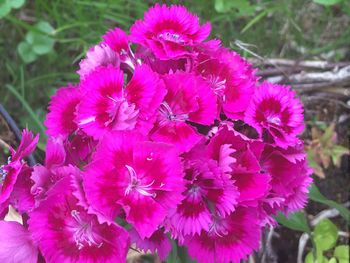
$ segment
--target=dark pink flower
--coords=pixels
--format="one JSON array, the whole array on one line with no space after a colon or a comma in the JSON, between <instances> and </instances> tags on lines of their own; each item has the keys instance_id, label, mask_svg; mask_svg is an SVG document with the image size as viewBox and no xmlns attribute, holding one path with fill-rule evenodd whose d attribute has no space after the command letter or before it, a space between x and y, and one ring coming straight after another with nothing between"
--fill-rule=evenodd
<instances>
[{"instance_id":1,"label":"dark pink flower","mask_svg":"<svg viewBox=\"0 0 350 263\"><path fill-rule=\"evenodd\" d=\"M94 156L94 160L88 167L83 178L86 197L92 208L105 217L107 221L113 221L120 212L121 207L126 215L126 220L133 225L138 232L141 238L150 237L164 219L167 214L169 209L175 208L178 203L182 200L183 182L182 166L177 152L175 148L168 144L145 141L144 137L132 132L115 132L105 136L102 140Z\"/></svg>"},{"instance_id":2,"label":"dark pink flower","mask_svg":"<svg viewBox=\"0 0 350 263\"><path fill-rule=\"evenodd\" d=\"M146 134L152 128L155 117L156 111L165 93L163 84L156 73L151 70L145 65L136 68L132 78L124 90L123 85L123 72L113 67L101 68L89 75L81 85L81 89L85 92L83 98L78 108L76 121L81 129L89 135L96 139L100 139L106 131L119 130L132 130L137 128L139 132Z\"/></svg>"},{"instance_id":3,"label":"dark pink flower","mask_svg":"<svg viewBox=\"0 0 350 263\"><path fill-rule=\"evenodd\" d=\"M131 243L136 243L137 248L142 250L145 252L150 251L153 253L157 253L161 261L164 261L170 252L172 248L172 246L171 242L165 233L160 229L159 229L153 233L151 237L143 239L141 238L137 232L133 229L129 231L129 232L131 240Z\"/></svg>"},{"instance_id":4,"label":"dark pink flower","mask_svg":"<svg viewBox=\"0 0 350 263\"><path fill-rule=\"evenodd\" d=\"M157 57L161 59L166 59L179 57L190 54L188 48L197 45L207 38L210 33L211 27L209 23L200 26L198 17L190 13L185 7L181 6L172 5L168 7L165 5L159 5L157 4L145 13L144 20L139 20L134 23L130 30L130 40L152 50Z\"/></svg>"},{"instance_id":5,"label":"dark pink flower","mask_svg":"<svg viewBox=\"0 0 350 263\"><path fill-rule=\"evenodd\" d=\"M261 154L264 148L264 144L257 140L252 140L237 132L225 125L219 129L217 133L211 138L207 148L208 156L213 159L216 160L228 177L234 180L240 194L237 200L241 203L243 202L247 205L257 205L258 200L266 196L270 187L270 175L265 173L261 173L261 168L259 162Z\"/></svg>"},{"instance_id":6,"label":"dark pink flower","mask_svg":"<svg viewBox=\"0 0 350 263\"><path fill-rule=\"evenodd\" d=\"M46 117L45 124L47 128L46 133L51 136L62 136L65 138L67 137L77 129L77 125L74 121L75 117L76 108L80 101L81 97L80 90L72 85L62 88L58 89L55 95L51 99L49 106L49 112Z\"/></svg>"},{"instance_id":7,"label":"dark pink flower","mask_svg":"<svg viewBox=\"0 0 350 263\"><path fill-rule=\"evenodd\" d=\"M160 106L157 121L151 133L151 138L156 141L160 141L174 144L182 151L188 151L195 144L203 137L188 123L191 122L204 125L208 125L212 124L217 116L217 109L216 98L209 85L200 77L193 74L185 73L177 73L165 76L164 81L168 92Z\"/></svg>"},{"instance_id":8,"label":"dark pink flower","mask_svg":"<svg viewBox=\"0 0 350 263\"><path fill-rule=\"evenodd\" d=\"M117 68L120 66L120 59L118 54L107 45L102 43L100 44L95 46L89 49L86 55L86 58L82 60L79 64L80 69L76 72L80 75L80 79L83 80L91 73L99 67L102 66L106 66L111 65Z\"/></svg>"},{"instance_id":9,"label":"dark pink flower","mask_svg":"<svg viewBox=\"0 0 350 263\"><path fill-rule=\"evenodd\" d=\"M195 69L210 85L213 91L218 95L219 101L223 111L227 117L234 119L242 119L244 112L248 106L256 85L256 78L252 66L237 53L228 50L224 48L218 48L213 50L213 44L215 46L216 42L205 45L200 50L195 68Z\"/></svg>"},{"instance_id":10,"label":"dark pink flower","mask_svg":"<svg viewBox=\"0 0 350 263\"><path fill-rule=\"evenodd\" d=\"M295 97L295 92L288 88L290 87L264 82L256 91L248 108L245 114L245 122L250 125L253 126L264 139L266 141L270 143L274 143L278 146L285 148L298 142L298 138L296 136L300 134L304 129L303 118L303 109L300 100Z\"/></svg>"},{"instance_id":11,"label":"dark pink flower","mask_svg":"<svg viewBox=\"0 0 350 263\"><path fill-rule=\"evenodd\" d=\"M0 221L0 262L19 262L38 263L38 251L37 247L31 237L31 235L25 227L17 222L9 221Z\"/></svg>"},{"instance_id":12,"label":"dark pink flower","mask_svg":"<svg viewBox=\"0 0 350 263\"><path fill-rule=\"evenodd\" d=\"M38 245L43 256L47 262L125 262L127 252L129 244L129 240L127 232L115 223L107 224L108 223L100 224L96 216L88 213L85 209L77 204L78 200L72 193L71 177L67 176L58 182L55 186L51 188L46 199L30 214L30 218L28 222L30 231L35 241Z\"/></svg>"},{"instance_id":13,"label":"dark pink flower","mask_svg":"<svg viewBox=\"0 0 350 263\"><path fill-rule=\"evenodd\" d=\"M259 249L260 233L260 223L254 210L248 208L239 207L235 211L225 218L217 217L213 217L213 222L208 231L202 231L200 235L196 235L192 238L186 239L184 243L188 248L188 252L191 257L202 263L210 263L214 262L221 263L239 263L242 259L246 259L253 251Z\"/></svg>"},{"instance_id":14,"label":"dark pink flower","mask_svg":"<svg viewBox=\"0 0 350 263\"><path fill-rule=\"evenodd\" d=\"M107 45L114 51L118 54L121 55L128 52L129 50L128 37L124 31L117 27L109 30L102 36L103 42L101 42Z\"/></svg>"},{"instance_id":15,"label":"dark pink flower","mask_svg":"<svg viewBox=\"0 0 350 263\"><path fill-rule=\"evenodd\" d=\"M34 136L31 132L26 129L22 131L22 138L19 146L17 151L12 148L10 148L11 153L11 157L9 157L8 163L4 165L0 166L0 204L7 202L10 196L17 181L17 178L21 172L22 168L26 165L22 159L26 157L33 152L37 144L39 139L39 135Z\"/></svg>"},{"instance_id":16,"label":"dark pink flower","mask_svg":"<svg viewBox=\"0 0 350 263\"><path fill-rule=\"evenodd\" d=\"M286 213L300 209L304 207L307 201L307 196L312 180L311 173L312 175L312 169L308 166L302 142L294 147L288 147L287 149L283 149L276 147L269 146L265 148L261 162L264 170L271 175L271 196L276 197L283 198L284 200L279 209Z\"/></svg>"},{"instance_id":17,"label":"dark pink flower","mask_svg":"<svg viewBox=\"0 0 350 263\"><path fill-rule=\"evenodd\" d=\"M167 228L171 231L172 235L181 239L187 235L200 234L202 230L208 231L213 219L212 214L224 217L234 211L239 193L232 180L231 180L224 174L213 160L201 159L187 160L185 168L186 189L183 194L185 198L177 207L176 211L170 214L168 218Z\"/></svg>"}]
</instances>

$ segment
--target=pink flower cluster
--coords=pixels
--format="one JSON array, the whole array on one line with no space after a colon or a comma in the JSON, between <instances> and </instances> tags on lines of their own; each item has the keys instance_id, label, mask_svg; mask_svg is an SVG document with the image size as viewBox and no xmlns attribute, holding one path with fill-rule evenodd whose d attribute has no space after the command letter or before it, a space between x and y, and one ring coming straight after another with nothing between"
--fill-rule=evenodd
<instances>
[{"instance_id":1,"label":"pink flower cluster","mask_svg":"<svg viewBox=\"0 0 350 263\"><path fill-rule=\"evenodd\" d=\"M128 35L119 28L109 30L102 38L102 42L91 48L79 65L80 84L60 88L52 98L45 123L49 137L44 165L28 166L22 159L32 152L39 138L24 130L22 143L6 165L1 168L0 214L3 218L10 204L23 216L23 225L13 222L0 221L0 262L125 262L128 249L132 245L139 249L157 253L163 261L171 250L171 238L179 245L187 247L190 257L200 262L239 262L258 249L262 229L269 224L275 224L273 216L278 212L288 213L304 207L311 179L303 148L303 142L297 137L303 130L303 111L301 102L289 87L259 81L252 66L238 54L221 46L219 39L206 41L210 33L210 23L200 24L198 18L181 6L155 5L146 12L143 20L136 21Z\"/></svg>"}]
</instances>

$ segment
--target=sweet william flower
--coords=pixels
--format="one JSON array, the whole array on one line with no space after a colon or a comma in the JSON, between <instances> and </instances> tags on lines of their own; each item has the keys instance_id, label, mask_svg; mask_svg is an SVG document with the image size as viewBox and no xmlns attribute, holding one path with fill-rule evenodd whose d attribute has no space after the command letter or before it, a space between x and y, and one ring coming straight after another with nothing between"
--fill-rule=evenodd
<instances>
[{"instance_id":1,"label":"sweet william flower","mask_svg":"<svg viewBox=\"0 0 350 263\"><path fill-rule=\"evenodd\" d=\"M0 205L7 204L10 196L13 191L15 185L18 177L22 171L23 167L27 167L23 159L33 152L37 144L39 139L39 134L34 137L33 133L25 129L22 132L22 138L19 146L17 150L10 148L11 155L8 160L8 163L0 167ZM4 210L1 207L0 210Z\"/></svg>"},{"instance_id":2,"label":"sweet william flower","mask_svg":"<svg viewBox=\"0 0 350 263\"><path fill-rule=\"evenodd\" d=\"M243 114L249 104L255 89L256 81L255 73L251 65L246 61L236 52L225 49L227 48L217 47L218 43L214 41L199 46L202 50L199 53L195 63L194 70L204 78L210 85L212 89L218 97L219 102L226 116L232 119L243 119Z\"/></svg>"},{"instance_id":3,"label":"sweet william flower","mask_svg":"<svg viewBox=\"0 0 350 263\"><path fill-rule=\"evenodd\" d=\"M212 125L218 114L216 100L215 96L209 85L199 76L192 74L191 73L178 73L170 74L164 77L165 86L167 90L167 93L159 108L157 120L153 128L150 133L152 140L175 144L181 151L188 151L203 138L197 131L195 127L191 126L191 122L203 125Z\"/></svg>"},{"instance_id":4,"label":"sweet william flower","mask_svg":"<svg viewBox=\"0 0 350 263\"><path fill-rule=\"evenodd\" d=\"M234 211L239 193L233 180L228 179L213 160L201 158L191 159L186 159L185 172L186 189L183 194L185 198L177 207L176 211L170 214L167 220L167 227L173 236L177 237L181 240L184 238L189 238L195 234L200 234L202 230L208 231L213 222L213 214L224 217Z\"/></svg>"},{"instance_id":5,"label":"sweet william flower","mask_svg":"<svg viewBox=\"0 0 350 263\"><path fill-rule=\"evenodd\" d=\"M312 169L308 166L302 143L300 143L293 147L291 146L286 149L271 146L265 147L261 160L262 166L265 171L271 175L271 190L270 192L273 197L283 198L284 202L279 204L278 210L288 213L295 211L304 207L306 203L309 190L312 180L310 176L312 173ZM277 209L273 212L275 213Z\"/></svg>"},{"instance_id":6,"label":"sweet william flower","mask_svg":"<svg viewBox=\"0 0 350 263\"><path fill-rule=\"evenodd\" d=\"M255 128L263 139L267 142L272 143L282 148L286 148L290 145L296 144L300 140L296 137L303 131L304 127L303 108L300 100L295 97L295 92L288 88L290 87L264 82L256 89L251 102L245 113L244 121Z\"/></svg>"},{"instance_id":7,"label":"sweet william flower","mask_svg":"<svg viewBox=\"0 0 350 263\"><path fill-rule=\"evenodd\" d=\"M44 123L47 128L46 133L51 136L62 136L66 138L78 128L75 122L74 123L75 118L76 108L80 102L81 96L80 90L76 87L72 85L68 85L67 87L64 87L57 90L54 96L53 95L49 104L49 112L46 116L46 119Z\"/></svg>"},{"instance_id":8,"label":"sweet william flower","mask_svg":"<svg viewBox=\"0 0 350 263\"><path fill-rule=\"evenodd\" d=\"M134 132L114 132L105 136L100 143L93 160L84 174L83 180L86 197L91 207L100 214L104 215L104 220L108 222L112 221L120 214L121 209L125 212L127 221L133 225L142 239L149 237L154 233L167 215L169 210L175 208L183 198L181 194L184 188L182 165L179 158L177 149L168 144L148 141L142 136Z\"/></svg>"},{"instance_id":9,"label":"sweet william flower","mask_svg":"<svg viewBox=\"0 0 350 263\"><path fill-rule=\"evenodd\" d=\"M165 5L160 5L156 4L147 11L144 16L144 19L136 21L130 30L130 40L135 43L139 44L150 49L157 57L164 60L167 59L183 57L187 55L191 55L189 48L197 45L207 38L210 33L211 27L209 23L205 23L204 25L200 26L198 17L190 13L185 7L181 6L172 5L168 7Z\"/></svg>"},{"instance_id":10,"label":"sweet william flower","mask_svg":"<svg viewBox=\"0 0 350 263\"><path fill-rule=\"evenodd\" d=\"M71 193L74 191L71 180L72 176L66 176L51 188L46 199L30 214L29 225L29 230L34 240L37 244L46 262L117 262L124 263L129 245L129 238L127 232L119 226L114 223L109 225L105 223L101 224L98 221L96 215L88 214L84 207L78 206L78 199Z\"/></svg>"},{"instance_id":11,"label":"sweet william flower","mask_svg":"<svg viewBox=\"0 0 350 263\"><path fill-rule=\"evenodd\" d=\"M260 233L260 222L255 211L249 208L239 207L232 213L225 218L219 217L214 217L211 225L208 231L203 231L191 238L185 239L184 243L188 248L188 252L191 257L202 263L210 263L214 262L221 263L239 263L242 259L246 259L253 251L259 249Z\"/></svg>"},{"instance_id":12,"label":"sweet william flower","mask_svg":"<svg viewBox=\"0 0 350 263\"><path fill-rule=\"evenodd\" d=\"M156 111L165 94L164 84L154 72L147 65L143 65L137 67L132 78L125 88L123 86L123 72L119 69L110 66L105 68L100 68L93 72L82 82L80 86L84 95L82 100L78 107L76 121L78 125L86 134L91 136L95 139L100 139L106 132L116 130L131 130L136 129L145 135L152 128L155 117Z\"/></svg>"}]
</instances>

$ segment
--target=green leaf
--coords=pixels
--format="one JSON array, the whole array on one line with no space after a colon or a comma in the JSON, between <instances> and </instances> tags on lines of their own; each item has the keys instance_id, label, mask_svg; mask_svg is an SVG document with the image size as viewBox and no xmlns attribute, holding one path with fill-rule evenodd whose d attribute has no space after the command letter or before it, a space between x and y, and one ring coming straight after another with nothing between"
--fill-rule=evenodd
<instances>
[{"instance_id":1,"label":"green leaf","mask_svg":"<svg viewBox=\"0 0 350 263\"><path fill-rule=\"evenodd\" d=\"M312 252L310 252L306 255L304 263L328 263L328 262L327 258L322 255L321 257L316 259L315 261L314 258L314 257Z\"/></svg>"},{"instance_id":2,"label":"green leaf","mask_svg":"<svg viewBox=\"0 0 350 263\"><path fill-rule=\"evenodd\" d=\"M313 239L316 245L316 249L322 251L326 251L334 247L337 241L338 237L338 228L328 219L322 219L316 226L313 232Z\"/></svg>"},{"instance_id":3,"label":"green leaf","mask_svg":"<svg viewBox=\"0 0 350 263\"><path fill-rule=\"evenodd\" d=\"M266 10L264 10L256 16L244 26L244 27L241 31L242 35L245 32L258 22L264 17L268 14L268 11Z\"/></svg>"},{"instance_id":4,"label":"green leaf","mask_svg":"<svg viewBox=\"0 0 350 263\"><path fill-rule=\"evenodd\" d=\"M24 42L19 43L17 50L19 54L23 61L27 64L32 62L36 60L37 56L36 53L33 52L31 45L26 42L22 41Z\"/></svg>"},{"instance_id":5,"label":"green leaf","mask_svg":"<svg viewBox=\"0 0 350 263\"><path fill-rule=\"evenodd\" d=\"M348 263L349 261L350 248L349 245L340 245L335 248L334 255L339 261L339 263Z\"/></svg>"},{"instance_id":6,"label":"green leaf","mask_svg":"<svg viewBox=\"0 0 350 263\"><path fill-rule=\"evenodd\" d=\"M294 213L289 215L288 218L286 217L281 213L280 213L275 217L278 222L282 225L293 230L309 233L311 232L309 227L305 218L305 214L302 212L296 212Z\"/></svg>"},{"instance_id":7,"label":"green leaf","mask_svg":"<svg viewBox=\"0 0 350 263\"><path fill-rule=\"evenodd\" d=\"M248 0L233 0L235 1L229 0L215 0L214 7L217 12L222 13L231 12L229 11L235 10L239 13L238 14L243 16L246 15L250 15L254 14L255 10L254 6L252 6Z\"/></svg>"},{"instance_id":8,"label":"green leaf","mask_svg":"<svg viewBox=\"0 0 350 263\"><path fill-rule=\"evenodd\" d=\"M9 1L8 0L4 0L0 2L0 19L4 17L8 14L10 13L11 9L11 5Z\"/></svg>"},{"instance_id":9,"label":"green leaf","mask_svg":"<svg viewBox=\"0 0 350 263\"><path fill-rule=\"evenodd\" d=\"M10 0L11 7L14 8L18 9L19 8L23 6L25 2L25 0Z\"/></svg>"},{"instance_id":10,"label":"green leaf","mask_svg":"<svg viewBox=\"0 0 350 263\"><path fill-rule=\"evenodd\" d=\"M26 41L32 45L33 47L33 51L38 55L43 55L49 53L53 48L55 40L49 35L53 35L54 29L48 22L44 21L39 21L35 26L35 28L39 31L31 31L27 33L26 37Z\"/></svg>"},{"instance_id":11,"label":"green leaf","mask_svg":"<svg viewBox=\"0 0 350 263\"><path fill-rule=\"evenodd\" d=\"M332 257L328 262L329 263L337 263L337 262L336 258Z\"/></svg>"},{"instance_id":12,"label":"green leaf","mask_svg":"<svg viewBox=\"0 0 350 263\"><path fill-rule=\"evenodd\" d=\"M332 160L335 165L340 165L340 161L342 156L346 154L349 154L349 150L347 148L340 145L334 145L331 150L331 156Z\"/></svg>"},{"instance_id":13,"label":"green leaf","mask_svg":"<svg viewBox=\"0 0 350 263\"><path fill-rule=\"evenodd\" d=\"M327 6L331 6L332 5L337 4L343 1L344 0L313 0L315 3Z\"/></svg>"},{"instance_id":14,"label":"green leaf","mask_svg":"<svg viewBox=\"0 0 350 263\"><path fill-rule=\"evenodd\" d=\"M172 245L172 249L165 261L165 262L170 263L176 263L180 262L179 259L178 254L178 250L176 241L172 240L171 239Z\"/></svg>"},{"instance_id":15,"label":"green leaf","mask_svg":"<svg viewBox=\"0 0 350 263\"><path fill-rule=\"evenodd\" d=\"M337 203L337 202L330 200L329 200L324 196L321 194L319 190L315 184L312 184L310 188L309 195L310 199L317 202L322 203L333 208L337 209L342 217L346 220L349 225L350 217L350 212L347 208L342 205Z\"/></svg>"}]
</instances>

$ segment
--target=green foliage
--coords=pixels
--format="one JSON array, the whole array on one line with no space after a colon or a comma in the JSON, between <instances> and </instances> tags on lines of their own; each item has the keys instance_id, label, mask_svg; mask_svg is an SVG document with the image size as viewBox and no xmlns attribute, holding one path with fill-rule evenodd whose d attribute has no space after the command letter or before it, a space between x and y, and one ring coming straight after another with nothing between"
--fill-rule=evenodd
<instances>
[{"instance_id":1,"label":"green foliage","mask_svg":"<svg viewBox=\"0 0 350 263\"><path fill-rule=\"evenodd\" d=\"M44 21L40 21L32 28L34 29L27 33L24 41L20 42L17 48L19 54L25 63L30 63L36 60L38 56L46 54L52 51L55 41L53 37L54 33L54 29L48 22Z\"/></svg>"},{"instance_id":2,"label":"green foliage","mask_svg":"<svg viewBox=\"0 0 350 263\"><path fill-rule=\"evenodd\" d=\"M350 222L350 212L347 208L340 204L332 200L327 199L324 195L322 195L318 188L317 189L316 185L312 184L309 193L309 198L314 201L317 202L324 204L333 208L337 209L342 217L346 220L349 225Z\"/></svg>"},{"instance_id":3,"label":"green foliage","mask_svg":"<svg viewBox=\"0 0 350 263\"><path fill-rule=\"evenodd\" d=\"M313 233L313 239L316 245L316 250L321 252L326 251L334 247L338 239L338 230L336 226L328 219L323 219L316 225L314 230Z\"/></svg>"},{"instance_id":4,"label":"green foliage","mask_svg":"<svg viewBox=\"0 0 350 263\"><path fill-rule=\"evenodd\" d=\"M286 217L281 213L278 214L275 218L278 222L279 223L284 226L293 230L310 233L311 232L307 222L305 216L304 212L303 212L299 211L301 212L296 212L289 215L288 218Z\"/></svg>"},{"instance_id":5,"label":"green foliage","mask_svg":"<svg viewBox=\"0 0 350 263\"><path fill-rule=\"evenodd\" d=\"M339 263L348 263L350 258L349 257L350 253L350 249L349 245L340 245L336 247L334 253L334 257L336 257L338 259Z\"/></svg>"},{"instance_id":6,"label":"green foliage","mask_svg":"<svg viewBox=\"0 0 350 263\"><path fill-rule=\"evenodd\" d=\"M343 0L313 0L314 2L322 5L329 6L337 4L341 2L343 2Z\"/></svg>"},{"instance_id":7,"label":"green foliage","mask_svg":"<svg viewBox=\"0 0 350 263\"><path fill-rule=\"evenodd\" d=\"M23 6L25 2L25 0L0 0L0 19L4 17L10 13L11 11L11 9L17 9Z\"/></svg>"},{"instance_id":8,"label":"green foliage","mask_svg":"<svg viewBox=\"0 0 350 263\"><path fill-rule=\"evenodd\" d=\"M220 13L226 13L232 11L238 12L237 13L237 15L242 16L247 15L251 15L255 13L255 6L251 5L249 1L247 0L234 0L236 1L228 0L215 0L215 4L214 6L216 11Z\"/></svg>"}]
</instances>

